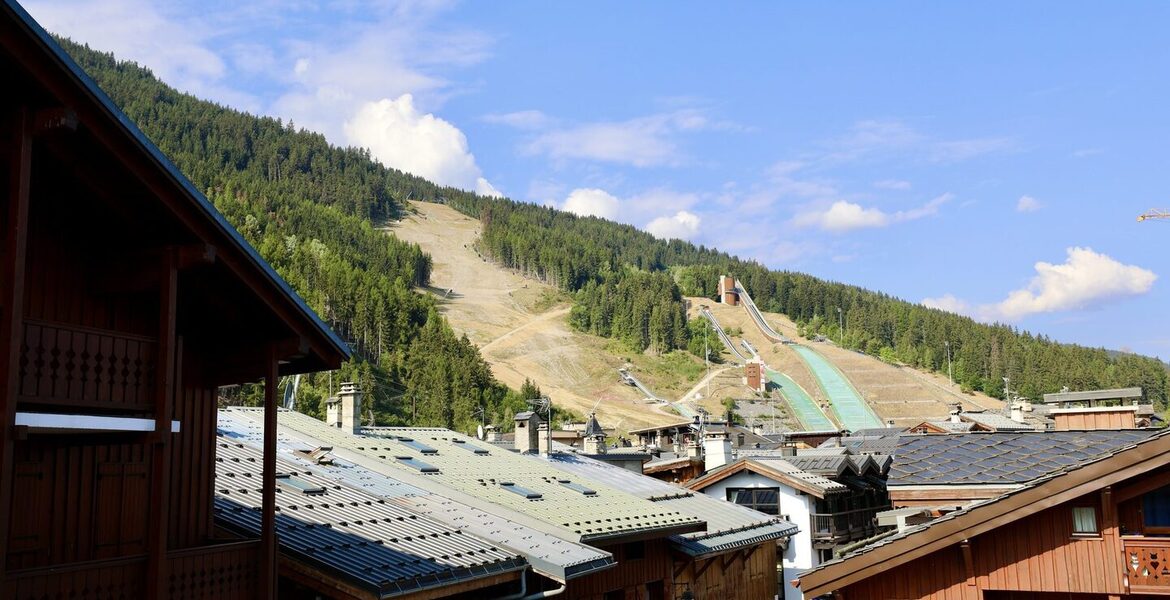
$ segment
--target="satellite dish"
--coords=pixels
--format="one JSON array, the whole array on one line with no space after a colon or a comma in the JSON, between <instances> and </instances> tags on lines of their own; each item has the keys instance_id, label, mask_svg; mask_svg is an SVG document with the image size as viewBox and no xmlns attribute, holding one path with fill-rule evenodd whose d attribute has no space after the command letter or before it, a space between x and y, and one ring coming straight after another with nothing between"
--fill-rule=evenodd
<instances>
[{"instance_id":1,"label":"satellite dish","mask_svg":"<svg viewBox=\"0 0 1170 600\"><path fill-rule=\"evenodd\" d=\"M481 423L481 425L477 425L477 438L481 440L483 440L485 436L484 433L484 429L482 425Z\"/></svg>"}]
</instances>

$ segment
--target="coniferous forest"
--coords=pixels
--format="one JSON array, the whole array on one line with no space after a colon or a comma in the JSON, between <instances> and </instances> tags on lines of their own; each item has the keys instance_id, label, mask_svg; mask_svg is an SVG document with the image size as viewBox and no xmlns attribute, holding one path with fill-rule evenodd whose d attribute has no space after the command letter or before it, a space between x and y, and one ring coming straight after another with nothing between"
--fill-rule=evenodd
<instances>
[{"instance_id":1,"label":"coniferous forest","mask_svg":"<svg viewBox=\"0 0 1170 600\"><path fill-rule=\"evenodd\" d=\"M731 274L743 283L761 309L786 314L808 335L825 334L851 348L886 359L945 373L949 346L955 379L968 389L1003 397L1003 376L1011 379L1013 392L1035 399L1047 391L1139 385L1151 402L1166 407L1167 366L1156 359L1061 343L1000 324L986 324L879 293L794 272L775 271L712 249L677 240L663 241L630 226L440 186L376 163L365 150L331 147L323 137L275 119L257 117L178 93L141 67L63 40L62 44L112 98L314 308L354 348L356 358L333 378L357 380L373 399L374 417L382 424L438 425L466 430L482 419L508 427L511 414L525 406L522 394L497 383L475 346L452 331L430 297L413 290L427 283L432 261L420 248L378 230L377 225L402 213L405 201L443 202L483 223L480 251L497 262L575 294L569 323L580 330L621 340L633 350L663 353L677 348L695 351L681 296L715 297L719 274ZM329 375L319 374L302 381L297 407L307 413L321 413ZM840 308L844 329L837 328Z\"/></svg>"}]
</instances>

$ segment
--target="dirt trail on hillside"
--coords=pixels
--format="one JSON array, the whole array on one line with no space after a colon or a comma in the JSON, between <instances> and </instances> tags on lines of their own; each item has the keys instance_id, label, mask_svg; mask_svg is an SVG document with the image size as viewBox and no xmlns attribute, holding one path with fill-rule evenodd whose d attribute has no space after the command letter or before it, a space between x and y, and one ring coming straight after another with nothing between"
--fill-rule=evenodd
<instances>
[{"instance_id":1,"label":"dirt trail on hillside","mask_svg":"<svg viewBox=\"0 0 1170 600\"><path fill-rule=\"evenodd\" d=\"M624 361L602 349L605 341L573 331L565 321L570 308L553 287L533 281L485 260L473 249L480 232L479 223L444 205L418 202L410 204L415 213L385 228L398 238L417 243L434 259L430 292L440 299L440 308L452 327L478 345L498 380L517 390L527 378L532 380L558 404L586 415L599 400L598 415L607 427L631 428L677 421L679 416L643 402L642 394L619 382L617 371Z\"/></svg>"},{"instance_id":2,"label":"dirt trail on hillside","mask_svg":"<svg viewBox=\"0 0 1170 600\"><path fill-rule=\"evenodd\" d=\"M1001 409L1004 403L983 394L963 394L943 376L887 364L873 357L841 348L831 343L818 343L798 338L796 325L784 316L773 313L762 313L776 331L822 354L844 374L883 421L890 420L901 426L911 426L924 420L946 418L952 403L961 403L965 409ZM696 311L699 304L707 305L725 329L742 328L743 336L732 336L738 342L739 337L745 338L755 346L768 366L787 374L806 390L820 405L828 402L808 367L793 350L782 344L771 343L763 336L742 306L728 306L703 298L691 298L691 311Z\"/></svg>"}]
</instances>

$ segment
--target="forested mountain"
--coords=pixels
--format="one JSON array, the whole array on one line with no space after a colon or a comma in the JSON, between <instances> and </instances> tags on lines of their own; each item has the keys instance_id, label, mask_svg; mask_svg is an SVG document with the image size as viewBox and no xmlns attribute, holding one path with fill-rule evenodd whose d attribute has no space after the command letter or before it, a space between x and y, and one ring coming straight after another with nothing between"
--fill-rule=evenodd
<instances>
[{"instance_id":1,"label":"forested mountain","mask_svg":"<svg viewBox=\"0 0 1170 600\"><path fill-rule=\"evenodd\" d=\"M578 329L620 339L636 350L664 351L688 347L694 328L687 327L679 300L682 295L714 297L719 274L731 274L742 281L762 309L786 314L810 334L820 332L838 338L836 311L842 309L846 346L919 367L946 372L948 342L956 379L966 387L1003 397L1003 377L1011 377L1013 391L1033 398L1066 385L1073 389L1141 385L1149 400L1165 407L1167 395L1166 365L1150 358L1058 343L1002 325L990 325L867 290L798 273L771 270L715 250L676 240L663 241L629 226L440 186L374 163L366 151L330 147L323 137L271 118L259 118L178 93L139 67L64 41L63 45L112 97L330 324L351 342L360 358L339 376L356 378L374 394L380 422L465 427L477 420L474 410L483 406L490 420L502 425L524 402L495 381L475 347L452 332L429 298L410 289L427 282L431 260L417 248L377 231L373 224L398 214L405 200L444 202L483 223L481 250L496 261L574 293L577 301L569 319ZM307 386L305 409L313 411L325 385L320 375Z\"/></svg>"},{"instance_id":2,"label":"forested mountain","mask_svg":"<svg viewBox=\"0 0 1170 600\"><path fill-rule=\"evenodd\" d=\"M987 324L864 289L793 272L769 270L758 263L678 240L663 241L635 228L591 217L581 217L546 207L464 194L449 194L444 199L459 211L483 219L482 251L498 261L579 294L573 314L579 326L602 335L659 340L662 334L645 338L637 328L648 328L659 305L644 303L638 316L596 324L599 310L605 314L615 290L622 290L621 278L668 272L681 295L715 298L720 274L731 274L742 282L762 310L783 313L798 323L807 334L824 333L852 348L889 360L946 373L948 343L956 381L968 389L1003 398L1005 377L1010 378L1012 392L1034 399L1067 386L1074 390L1141 385L1149 401L1165 408L1167 399L1167 366L1154 358L1060 343L1001 324ZM675 347L685 346L687 338L672 331ZM657 292L661 301L673 300L679 294ZM837 308L841 308L844 332L839 331Z\"/></svg>"},{"instance_id":3,"label":"forested mountain","mask_svg":"<svg viewBox=\"0 0 1170 600\"><path fill-rule=\"evenodd\" d=\"M466 430L479 422L478 409L484 409L487 421L509 427L512 413L526 406L521 396L496 381L475 346L452 331L430 297L412 290L428 282L432 261L417 245L405 243L376 229L374 225L403 211L402 199L417 196L417 189L435 190L434 185L375 163L364 150L332 148L321 135L299 130L276 119L260 118L181 94L159 81L147 69L60 39L63 46L129 116L245 236L323 319L351 344L357 358L332 377L320 373L301 382L298 405L303 412L320 413L331 381L357 380L368 395L379 423L447 426Z\"/></svg>"}]
</instances>

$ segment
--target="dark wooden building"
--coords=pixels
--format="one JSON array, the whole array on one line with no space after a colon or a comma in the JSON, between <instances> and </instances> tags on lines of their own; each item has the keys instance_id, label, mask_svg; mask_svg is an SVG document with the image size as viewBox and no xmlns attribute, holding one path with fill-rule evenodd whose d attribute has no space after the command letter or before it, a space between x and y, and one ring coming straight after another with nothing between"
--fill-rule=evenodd
<instances>
[{"instance_id":1,"label":"dark wooden building","mask_svg":"<svg viewBox=\"0 0 1170 600\"><path fill-rule=\"evenodd\" d=\"M798 579L805 599L831 597L846 600L903 598L908 599L987 600L1042 599L1113 600L1170 596L1170 571L1165 560L1170 549L1170 435L1165 430L1043 476L1005 494L984 501L893 536L802 574Z\"/></svg>"},{"instance_id":2,"label":"dark wooden building","mask_svg":"<svg viewBox=\"0 0 1170 600\"><path fill-rule=\"evenodd\" d=\"M245 542L217 535L212 512L217 386L265 379L270 417L270 445L275 443L275 385L278 375L334 368L348 355L344 345L14 0L0 6L0 146L0 384L0 598L270 597L274 594L273 497L274 452L265 453L263 538Z\"/></svg>"}]
</instances>

